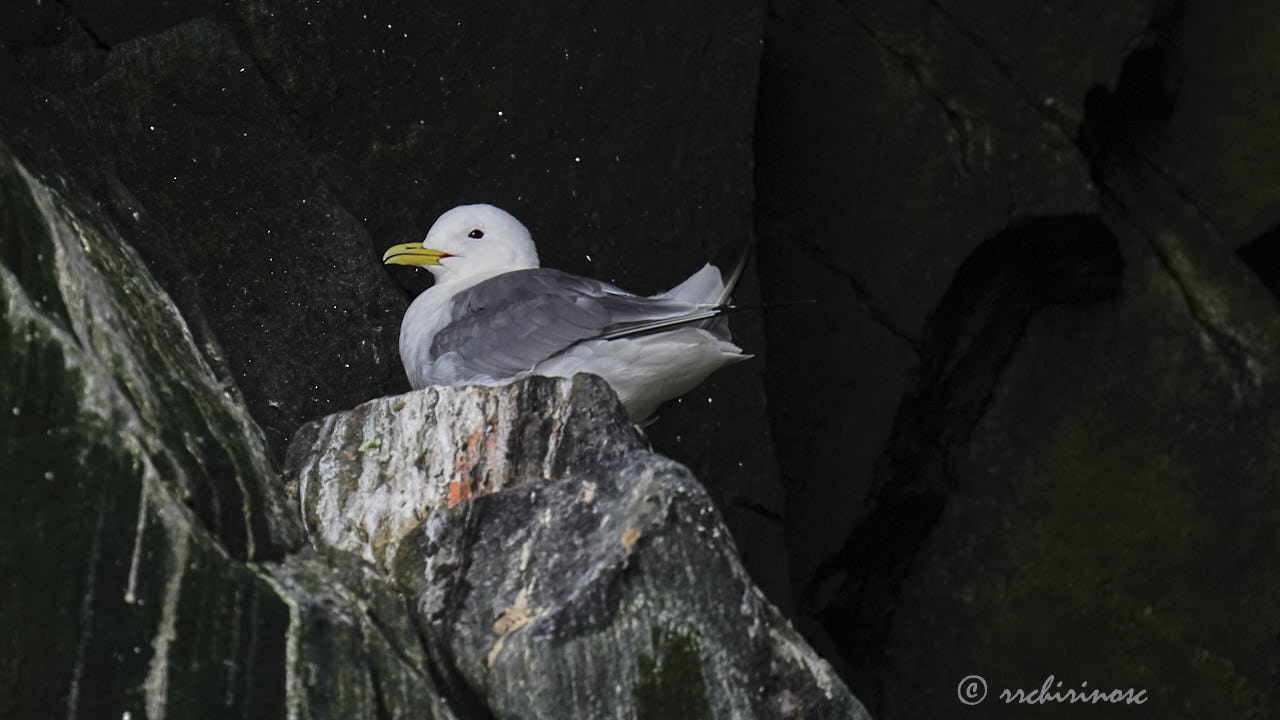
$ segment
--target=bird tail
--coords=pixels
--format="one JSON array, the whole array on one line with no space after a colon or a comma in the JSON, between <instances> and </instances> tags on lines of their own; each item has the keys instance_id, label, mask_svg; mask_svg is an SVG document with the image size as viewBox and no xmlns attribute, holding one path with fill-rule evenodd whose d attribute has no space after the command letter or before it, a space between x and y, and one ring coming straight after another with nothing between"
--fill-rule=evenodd
<instances>
[{"instance_id":1,"label":"bird tail","mask_svg":"<svg viewBox=\"0 0 1280 720\"><path fill-rule=\"evenodd\" d=\"M716 306L724 290L724 286L719 269L715 266L708 263L680 284L667 291L654 296L655 299L664 299L693 306Z\"/></svg>"},{"instance_id":2,"label":"bird tail","mask_svg":"<svg viewBox=\"0 0 1280 720\"><path fill-rule=\"evenodd\" d=\"M750 244L744 241L736 251L736 257L727 274L723 273L719 266L709 263L674 288L653 297L672 300L680 303L703 308L704 312L696 313L681 320L677 324L696 323L697 327L707 329L722 340L730 340L730 335L726 321L722 319L723 309L729 306L733 293L742 277L749 258ZM727 251L722 250L719 257L727 256Z\"/></svg>"},{"instance_id":3,"label":"bird tail","mask_svg":"<svg viewBox=\"0 0 1280 720\"><path fill-rule=\"evenodd\" d=\"M749 257L749 245L744 241L727 275L722 272L719 266L708 263L680 284L667 291L652 297L666 299L686 304L700 306L717 307L729 304L733 292L741 279Z\"/></svg>"},{"instance_id":4,"label":"bird tail","mask_svg":"<svg viewBox=\"0 0 1280 720\"><path fill-rule=\"evenodd\" d=\"M798 300L745 306L725 305L710 307L679 316L622 324L598 336L598 339L611 340L626 337L640 336L670 330L681 326L695 324L699 327L705 328L707 324L724 323L727 316L738 313L759 311L804 304L814 304L817 300ZM715 327L711 327L710 332L724 340L728 340L727 331L722 338Z\"/></svg>"}]
</instances>

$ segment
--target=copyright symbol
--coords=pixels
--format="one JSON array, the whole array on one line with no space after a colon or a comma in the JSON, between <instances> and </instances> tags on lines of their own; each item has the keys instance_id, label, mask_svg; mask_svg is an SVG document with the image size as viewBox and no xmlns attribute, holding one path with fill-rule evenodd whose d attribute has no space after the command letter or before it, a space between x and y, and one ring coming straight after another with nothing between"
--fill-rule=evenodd
<instances>
[{"instance_id":1,"label":"copyright symbol","mask_svg":"<svg viewBox=\"0 0 1280 720\"><path fill-rule=\"evenodd\" d=\"M988 691L987 684L983 677L976 675L969 675L962 679L957 688L957 694L961 702L966 705L976 705L984 700Z\"/></svg>"}]
</instances>

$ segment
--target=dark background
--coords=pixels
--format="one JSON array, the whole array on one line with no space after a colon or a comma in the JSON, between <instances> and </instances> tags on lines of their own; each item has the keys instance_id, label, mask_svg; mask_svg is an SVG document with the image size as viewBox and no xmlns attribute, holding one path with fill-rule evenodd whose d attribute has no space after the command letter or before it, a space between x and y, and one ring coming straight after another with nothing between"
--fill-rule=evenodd
<instances>
[{"instance_id":1,"label":"dark background","mask_svg":"<svg viewBox=\"0 0 1280 720\"><path fill-rule=\"evenodd\" d=\"M1051 673L1067 687L1146 688L1147 708L1107 708L1121 717L1276 717L1280 699L1280 609L1277 362L1279 355L1280 215L1280 11L1270 2L987 2L559 3L553 10L471 3L53 2L7 4L0 17L0 140L49 184L87 194L118 225L183 311L212 366L241 391L279 461L294 429L316 417L407 388L396 350L400 316L427 276L379 265L386 246L419 239L439 213L463 202L490 202L511 211L532 230L544 264L648 293L671 287L728 244L753 239L757 261L743 285L744 301L816 298L819 304L735 318L736 338L756 359L728 369L666 411L648 432L655 448L689 465L711 490L755 579L881 718L935 717L968 711L954 694L962 676L981 673L993 687L1037 688ZM1030 708L1080 718L1079 708Z\"/></svg>"}]
</instances>

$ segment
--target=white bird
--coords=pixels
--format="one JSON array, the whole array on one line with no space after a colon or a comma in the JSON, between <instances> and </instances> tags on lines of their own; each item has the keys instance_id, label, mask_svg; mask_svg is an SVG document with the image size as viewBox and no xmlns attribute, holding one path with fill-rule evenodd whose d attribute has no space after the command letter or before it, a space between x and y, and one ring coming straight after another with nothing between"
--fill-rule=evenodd
<instances>
[{"instance_id":1,"label":"white bird","mask_svg":"<svg viewBox=\"0 0 1280 720\"><path fill-rule=\"evenodd\" d=\"M436 282L413 301L403 319L399 343L401 357L411 386L416 389L432 385L499 385L530 375L569 377L581 372L597 374L612 386L634 422L644 421L664 402L688 392L718 368L752 357L731 342L723 313L744 264L740 260L726 282L719 269L709 263L670 291L647 297L634 295L607 283L541 267L530 233L515 217L489 204L454 207L437 218L423 242L393 246L384 253L383 263L427 267Z\"/></svg>"}]
</instances>

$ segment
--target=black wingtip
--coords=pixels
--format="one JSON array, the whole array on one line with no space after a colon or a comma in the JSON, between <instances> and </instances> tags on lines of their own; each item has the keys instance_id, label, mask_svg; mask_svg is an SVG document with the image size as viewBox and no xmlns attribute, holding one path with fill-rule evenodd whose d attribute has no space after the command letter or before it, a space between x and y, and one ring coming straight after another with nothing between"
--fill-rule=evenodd
<instances>
[{"instance_id":1,"label":"black wingtip","mask_svg":"<svg viewBox=\"0 0 1280 720\"><path fill-rule=\"evenodd\" d=\"M751 242L747 240L742 240L725 246L718 254L712 264L721 270L721 275L724 285L724 289L716 304L723 305L729 303L736 288L742 278L751 256Z\"/></svg>"},{"instance_id":2,"label":"black wingtip","mask_svg":"<svg viewBox=\"0 0 1280 720\"><path fill-rule=\"evenodd\" d=\"M596 339L609 340L646 335L672 330L679 327L696 323L701 327L706 327L725 316L748 312L770 310L791 306L817 304L817 299L804 299L799 300L746 305L723 304L683 316L629 324L601 333Z\"/></svg>"}]
</instances>

